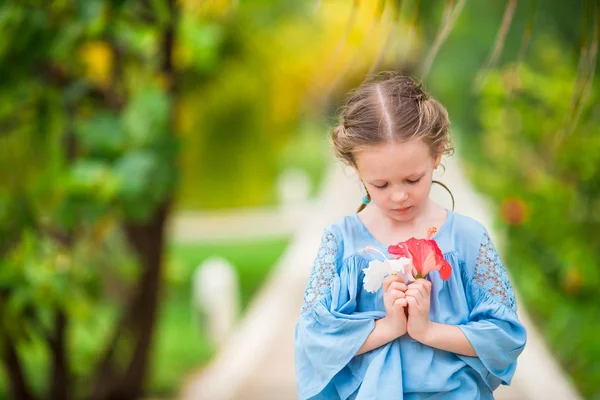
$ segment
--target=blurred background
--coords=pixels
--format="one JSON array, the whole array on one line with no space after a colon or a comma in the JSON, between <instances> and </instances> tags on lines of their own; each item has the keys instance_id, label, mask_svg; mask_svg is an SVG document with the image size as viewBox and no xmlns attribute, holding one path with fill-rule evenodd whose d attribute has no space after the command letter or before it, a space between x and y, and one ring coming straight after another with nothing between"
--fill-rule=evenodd
<instances>
[{"instance_id":1,"label":"blurred background","mask_svg":"<svg viewBox=\"0 0 600 400\"><path fill-rule=\"evenodd\" d=\"M554 357L583 398L600 399L600 307L597 296L600 286L600 117L598 82L594 81L600 33L600 7L597 1L507 0L363 0L5 0L0 3L0 351L0 398L98 399L175 398L208 367L274 271L299 229L318 204L333 159L327 137L346 93L374 72L394 70L420 78L428 91L448 108L460 162L470 182L490 201L494 226L504 233L504 259L522 302ZM358 207L359 197L347 201Z\"/></svg>"}]
</instances>

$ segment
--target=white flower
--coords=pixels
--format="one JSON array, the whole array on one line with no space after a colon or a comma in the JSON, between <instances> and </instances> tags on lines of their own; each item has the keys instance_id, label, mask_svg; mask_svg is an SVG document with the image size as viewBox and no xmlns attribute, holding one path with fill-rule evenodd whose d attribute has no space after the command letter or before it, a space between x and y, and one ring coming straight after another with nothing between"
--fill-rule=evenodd
<instances>
[{"instance_id":1,"label":"white flower","mask_svg":"<svg viewBox=\"0 0 600 400\"><path fill-rule=\"evenodd\" d=\"M373 293L378 291L382 284L385 277L392 274L402 277L404 282L407 282L415 280L411 273L412 269L412 260L408 258L402 257L403 258L392 260L387 260L383 261L375 260L369 262L369 267L362 269L365 275L363 281L364 289L369 292Z\"/></svg>"},{"instance_id":2,"label":"white flower","mask_svg":"<svg viewBox=\"0 0 600 400\"><path fill-rule=\"evenodd\" d=\"M364 288L367 291L373 293L378 291L382 284L384 277L392 273L391 265L386 261L373 260L369 262L369 267L362 269L365 275L363 280Z\"/></svg>"},{"instance_id":3,"label":"white flower","mask_svg":"<svg viewBox=\"0 0 600 400\"><path fill-rule=\"evenodd\" d=\"M386 260L390 265L392 270L406 282L415 280L412 274L412 270L413 264L411 258L402 257L401 258L392 260Z\"/></svg>"}]
</instances>

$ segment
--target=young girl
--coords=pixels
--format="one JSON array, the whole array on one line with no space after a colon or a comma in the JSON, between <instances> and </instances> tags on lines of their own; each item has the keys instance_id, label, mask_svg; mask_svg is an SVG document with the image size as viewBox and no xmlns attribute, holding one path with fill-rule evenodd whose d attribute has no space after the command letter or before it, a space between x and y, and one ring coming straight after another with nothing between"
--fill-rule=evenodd
<instances>
[{"instance_id":1,"label":"young girl","mask_svg":"<svg viewBox=\"0 0 600 400\"><path fill-rule=\"evenodd\" d=\"M399 76L389 76L366 84L354 91L343 110L340 124L331 134L336 156L356 170L367 192L359 211L328 226L325 230L305 294L304 304L296 327L295 342L296 375L300 399L493 399L492 391L502 384L508 385L515 371L517 358L526 343L526 332L516 313L515 297L505 269L484 227L473 219L442 208L429 199L433 171L439 167L442 155L452 153L447 112L437 101L425 94L414 80ZM392 275L387 277L378 291L372 294L363 288L364 268L368 268L369 260L361 250L370 244L386 254L389 246L412 238L424 238L431 227L438 229L433 237L453 271L448 281L443 281L437 271L410 283Z\"/></svg>"}]
</instances>

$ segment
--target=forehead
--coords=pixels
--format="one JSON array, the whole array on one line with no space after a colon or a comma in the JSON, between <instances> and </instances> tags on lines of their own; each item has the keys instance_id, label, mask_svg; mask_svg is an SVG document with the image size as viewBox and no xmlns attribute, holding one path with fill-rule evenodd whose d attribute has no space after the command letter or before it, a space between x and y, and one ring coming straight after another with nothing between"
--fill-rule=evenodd
<instances>
[{"instance_id":1,"label":"forehead","mask_svg":"<svg viewBox=\"0 0 600 400\"><path fill-rule=\"evenodd\" d=\"M356 152L355 157L359 173L366 179L381 179L404 178L425 172L434 162L428 147L422 140L413 139L406 142L396 142L370 146Z\"/></svg>"}]
</instances>

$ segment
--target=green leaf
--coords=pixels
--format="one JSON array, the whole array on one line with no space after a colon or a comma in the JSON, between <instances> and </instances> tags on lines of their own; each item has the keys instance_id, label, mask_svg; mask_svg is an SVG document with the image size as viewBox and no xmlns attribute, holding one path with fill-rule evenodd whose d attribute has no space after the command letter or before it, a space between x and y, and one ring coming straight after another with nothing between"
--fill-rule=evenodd
<instances>
[{"instance_id":1,"label":"green leaf","mask_svg":"<svg viewBox=\"0 0 600 400\"><path fill-rule=\"evenodd\" d=\"M70 171L69 188L71 193L77 197L96 199L101 202L107 202L114 198L118 190L118 183L117 178L113 176L112 171L108 164L102 161L85 159L81 159L76 161Z\"/></svg>"},{"instance_id":2,"label":"green leaf","mask_svg":"<svg viewBox=\"0 0 600 400\"><path fill-rule=\"evenodd\" d=\"M165 0L150 0L152 7L161 27L164 27L169 21L171 17L169 8Z\"/></svg>"},{"instance_id":3,"label":"green leaf","mask_svg":"<svg viewBox=\"0 0 600 400\"><path fill-rule=\"evenodd\" d=\"M14 317L19 316L31 302L32 296L32 290L28 287L21 287L16 290L12 292L8 298L7 305L7 312L11 314Z\"/></svg>"},{"instance_id":4,"label":"green leaf","mask_svg":"<svg viewBox=\"0 0 600 400\"><path fill-rule=\"evenodd\" d=\"M119 120L115 115L105 112L99 112L90 119L77 125L76 132L81 143L84 148L89 151L91 155L99 155L114 156L120 153L124 149L126 138Z\"/></svg>"},{"instance_id":5,"label":"green leaf","mask_svg":"<svg viewBox=\"0 0 600 400\"><path fill-rule=\"evenodd\" d=\"M139 148L148 147L160 143L169 131L169 125L170 107L168 97L162 92L156 89L143 89L134 94L132 100L128 103L123 115L122 122L130 143L135 148Z\"/></svg>"},{"instance_id":6,"label":"green leaf","mask_svg":"<svg viewBox=\"0 0 600 400\"><path fill-rule=\"evenodd\" d=\"M127 154L115 163L115 173L120 183L120 193L122 198L127 199L141 199L147 196L151 187L153 173L158 167L156 156L151 151L135 151Z\"/></svg>"},{"instance_id":7,"label":"green leaf","mask_svg":"<svg viewBox=\"0 0 600 400\"><path fill-rule=\"evenodd\" d=\"M153 183L155 175L160 172L160 166L159 161L155 154L150 151L144 150L129 152L116 162L114 172L119 182L120 191L119 194L122 201L126 214L136 219L142 219L148 216L154 208L157 203L157 197L153 190Z\"/></svg>"},{"instance_id":8,"label":"green leaf","mask_svg":"<svg viewBox=\"0 0 600 400\"><path fill-rule=\"evenodd\" d=\"M184 67L192 66L200 72L205 72L214 71L219 64L219 50L223 42L224 34L222 27L215 24L210 24L200 21L196 18L188 17L184 17L179 29L179 35L182 45L178 58L179 63Z\"/></svg>"}]
</instances>

